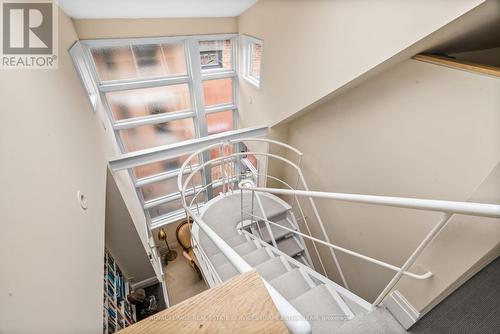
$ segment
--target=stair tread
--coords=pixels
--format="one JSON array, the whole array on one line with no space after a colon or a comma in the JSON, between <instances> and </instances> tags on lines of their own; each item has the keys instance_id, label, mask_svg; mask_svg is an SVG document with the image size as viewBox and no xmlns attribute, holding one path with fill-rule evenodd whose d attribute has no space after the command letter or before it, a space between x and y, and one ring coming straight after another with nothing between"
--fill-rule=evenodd
<instances>
[{"instance_id":1,"label":"stair tread","mask_svg":"<svg viewBox=\"0 0 500 334\"><path fill-rule=\"evenodd\" d=\"M335 299L328 290L325 284L321 284L307 291L301 295L290 301L291 303L301 314L310 319L313 333L330 333L336 328L340 327L348 320L344 312Z\"/></svg>"},{"instance_id":2,"label":"stair tread","mask_svg":"<svg viewBox=\"0 0 500 334\"><path fill-rule=\"evenodd\" d=\"M266 196L261 196L262 201L265 213L267 218L271 220L286 215L287 212L289 208L285 208L280 205L276 205L273 201L268 200ZM258 208L254 210L254 214L262 217L262 212Z\"/></svg>"},{"instance_id":3,"label":"stair tread","mask_svg":"<svg viewBox=\"0 0 500 334\"><path fill-rule=\"evenodd\" d=\"M241 256L245 255L257 249L257 247L253 241L249 241L245 239L245 242L242 243L237 245L238 246L233 246L233 249ZM229 261L225 255L221 252L218 253L211 256L210 255L210 260L213 266L217 267Z\"/></svg>"},{"instance_id":4,"label":"stair tread","mask_svg":"<svg viewBox=\"0 0 500 334\"><path fill-rule=\"evenodd\" d=\"M214 267L216 267L228 262L228 260L226 256L222 253L218 253L210 257L210 261Z\"/></svg>"},{"instance_id":5,"label":"stair tread","mask_svg":"<svg viewBox=\"0 0 500 334\"><path fill-rule=\"evenodd\" d=\"M290 300L295 298L309 290L311 287L302 274L299 269L294 269L286 273L275 278L269 282L285 299Z\"/></svg>"},{"instance_id":6,"label":"stair tread","mask_svg":"<svg viewBox=\"0 0 500 334\"><path fill-rule=\"evenodd\" d=\"M294 237L292 237L288 238L282 239L277 242L278 249L286 254L291 257L293 257L298 254L302 252L304 250L299 243Z\"/></svg>"},{"instance_id":7,"label":"stair tread","mask_svg":"<svg viewBox=\"0 0 500 334\"><path fill-rule=\"evenodd\" d=\"M259 248L243 256L243 259L250 265L254 267L271 259L271 257L265 248Z\"/></svg>"},{"instance_id":8,"label":"stair tread","mask_svg":"<svg viewBox=\"0 0 500 334\"><path fill-rule=\"evenodd\" d=\"M228 245L232 247L235 247L243 243L248 241L244 235L242 235L238 234L234 236L226 240L225 240ZM204 245L205 253L209 256L216 255L214 254L220 253L220 251L218 247L212 242L207 245Z\"/></svg>"},{"instance_id":9,"label":"stair tread","mask_svg":"<svg viewBox=\"0 0 500 334\"><path fill-rule=\"evenodd\" d=\"M302 264L307 265L305 266L309 266L309 264L307 262L306 258L302 255L297 255L293 257L293 258Z\"/></svg>"},{"instance_id":10,"label":"stair tread","mask_svg":"<svg viewBox=\"0 0 500 334\"><path fill-rule=\"evenodd\" d=\"M254 241L248 241L232 248L241 256L245 255L257 249L257 247Z\"/></svg>"},{"instance_id":11,"label":"stair tread","mask_svg":"<svg viewBox=\"0 0 500 334\"><path fill-rule=\"evenodd\" d=\"M281 239L292 232L286 230L276 226L272 224L269 224L273 235L276 241L277 240ZM259 223L262 234L262 238L265 242L270 243L272 242L271 237L267 229L265 222L261 222ZM289 220L285 218L280 220L276 221L276 224L292 229L295 229L293 225L288 221Z\"/></svg>"},{"instance_id":12,"label":"stair tread","mask_svg":"<svg viewBox=\"0 0 500 334\"><path fill-rule=\"evenodd\" d=\"M223 264L216 267L216 270L223 282L224 281L225 281L239 274L239 273L230 262Z\"/></svg>"},{"instance_id":13,"label":"stair tread","mask_svg":"<svg viewBox=\"0 0 500 334\"><path fill-rule=\"evenodd\" d=\"M267 261L256 266L256 269L259 273L266 281L270 281L277 277L282 275L287 272L286 268L279 257L274 257Z\"/></svg>"}]
</instances>

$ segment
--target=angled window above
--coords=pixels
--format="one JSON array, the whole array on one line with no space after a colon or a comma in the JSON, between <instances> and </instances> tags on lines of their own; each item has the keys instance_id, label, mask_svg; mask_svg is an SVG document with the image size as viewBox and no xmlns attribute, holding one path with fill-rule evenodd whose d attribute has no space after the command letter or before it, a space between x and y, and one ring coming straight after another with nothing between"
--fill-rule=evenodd
<instances>
[{"instance_id":1,"label":"angled window above","mask_svg":"<svg viewBox=\"0 0 500 334\"><path fill-rule=\"evenodd\" d=\"M185 52L183 43L141 44L133 44L129 43L124 45L95 46L90 48L91 55L100 81L105 82L117 80L145 79L150 78L176 76L182 76L187 74Z\"/></svg>"},{"instance_id":2,"label":"angled window above","mask_svg":"<svg viewBox=\"0 0 500 334\"><path fill-rule=\"evenodd\" d=\"M92 40L78 41L70 50L93 107L100 102L112 128L116 143L122 154L131 153L143 154L147 150L166 145L178 147L186 141L236 129L238 116L236 103L237 67L237 35L232 34L212 35ZM131 179L135 185L138 198L142 203L149 223L168 216L171 212L182 209L176 181L180 166L188 156L182 155L174 159L168 159L128 169ZM211 184L211 166L200 168L200 172L193 181L193 195L201 186ZM211 188L201 192L197 198L201 203L212 197ZM203 164L205 157L200 154L192 164Z\"/></svg>"}]
</instances>

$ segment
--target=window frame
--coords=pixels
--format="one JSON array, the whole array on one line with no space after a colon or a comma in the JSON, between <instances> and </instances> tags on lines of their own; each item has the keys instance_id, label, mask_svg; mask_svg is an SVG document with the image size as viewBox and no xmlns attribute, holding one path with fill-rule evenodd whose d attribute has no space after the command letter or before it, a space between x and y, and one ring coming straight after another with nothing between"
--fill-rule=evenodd
<instances>
[{"instance_id":1,"label":"window frame","mask_svg":"<svg viewBox=\"0 0 500 334\"><path fill-rule=\"evenodd\" d=\"M264 51L264 40L252 36L246 35L241 35L241 39L242 51L241 53L242 57L242 75L244 80L245 80L257 88L260 88L261 83L262 79L263 57ZM260 62L259 79L252 75L252 66L253 62L252 60L253 50L252 45L257 43L261 48L261 57Z\"/></svg>"},{"instance_id":2,"label":"window frame","mask_svg":"<svg viewBox=\"0 0 500 334\"><path fill-rule=\"evenodd\" d=\"M233 129L238 128L237 97L237 79L238 64L237 60L238 40L237 34L216 34L209 35L135 38L86 40L82 40L78 43L83 48L83 57L92 77L105 110L113 128L116 141L122 153L127 153L119 134L119 130L148 124L152 125L185 118L193 118L195 138L207 137L206 113L233 110ZM113 80L105 81L100 80L92 55L92 48L105 47L118 47L151 44L171 44L173 43L183 43L186 66L186 74L147 78ZM176 84L188 84L191 101L191 108L163 114L131 118L124 120L115 120L105 94L106 92L119 91L175 85ZM201 69L200 58L199 41L232 40L232 69ZM233 103L206 107L204 106L203 81L208 80L228 78L232 77L233 85Z\"/></svg>"},{"instance_id":3,"label":"window frame","mask_svg":"<svg viewBox=\"0 0 500 334\"><path fill-rule=\"evenodd\" d=\"M233 129L237 129L239 124L237 95L238 51L238 34L216 34L208 35L138 38L84 40L78 41L69 51L72 57L85 65L86 73L80 69L81 63L75 64L80 75L86 79L83 83L86 87L90 83L94 88L112 128L115 140L121 153L124 154L128 153L120 136L120 130L136 128L140 126L160 124L171 121L191 118L194 126L194 138L200 138L208 136L206 116L212 113L224 111L232 111L233 117ZM184 54L186 65L186 73L180 74L170 74L163 76L141 77L116 80L101 80L92 54L92 49L100 47L117 47L130 46L132 51L134 45L160 44L182 43L184 47ZM176 85L177 84L187 84L191 102L191 108L165 113L116 120L106 97L106 92L120 91ZM219 68L201 69L199 42L213 40L231 40L232 64L231 68ZM232 103L218 105L206 107L204 101L203 80L231 78L233 99ZM157 198L145 201L140 188L136 187L136 193L143 207L149 226L154 221L158 221L159 217L152 219L149 212L152 207L175 200L175 193L164 194ZM211 174L209 170L202 172L202 186L212 183ZM142 180L137 178L130 168L129 175L135 185L140 184ZM209 189L203 195L205 201L212 197ZM207 156L199 156L197 160L201 163L207 160ZM168 172L172 175L178 175L179 169ZM161 173L150 176L148 178L161 177ZM89 96L91 92L87 89Z\"/></svg>"}]
</instances>

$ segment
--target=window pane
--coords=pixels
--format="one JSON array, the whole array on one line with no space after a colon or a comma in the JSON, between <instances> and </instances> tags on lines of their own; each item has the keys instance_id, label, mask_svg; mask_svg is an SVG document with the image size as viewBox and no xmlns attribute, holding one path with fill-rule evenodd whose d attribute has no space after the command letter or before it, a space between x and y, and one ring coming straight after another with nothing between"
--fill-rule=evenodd
<instances>
[{"instance_id":1,"label":"window pane","mask_svg":"<svg viewBox=\"0 0 500 334\"><path fill-rule=\"evenodd\" d=\"M176 44L162 44L161 49L162 47L164 61L166 66L165 65L165 70L168 75L176 75L187 74L186 65L186 60L184 50L184 43L178 43Z\"/></svg>"},{"instance_id":2,"label":"window pane","mask_svg":"<svg viewBox=\"0 0 500 334\"><path fill-rule=\"evenodd\" d=\"M221 165L217 166L211 168L211 172L212 182L220 181L223 178L224 172L226 177L225 181L226 181L230 178L236 176L235 174L234 163L226 163L225 165Z\"/></svg>"},{"instance_id":3,"label":"window pane","mask_svg":"<svg viewBox=\"0 0 500 334\"><path fill-rule=\"evenodd\" d=\"M138 89L123 91L119 91L106 93L106 97L115 120L120 120L129 118L147 116L189 109L191 108L191 104L188 84L180 84L176 85L166 86L151 88Z\"/></svg>"},{"instance_id":4,"label":"window pane","mask_svg":"<svg viewBox=\"0 0 500 334\"><path fill-rule=\"evenodd\" d=\"M136 69L133 58L132 52L130 46L124 46L122 47L105 47L95 48L91 50L99 77L102 81L117 80L130 78L136 76Z\"/></svg>"},{"instance_id":5,"label":"window pane","mask_svg":"<svg viewBox=\"0 0 500 334\"><path fill-rule=\"evenodd\" d=\"M131 45L116 47L98 47L91 50L96 66L99 77L102 81L118 80L136 78L147 78L174 75L181 75L186 74L186 63L184 51L184 45L180 43L172 44L155 44Z\"/></svg>"},{"instance_id":6,"label":"window pane","mask_svg":"<svg viewBox=\"0 0 500 334\"><path fill-rule=\"evenodd\" d=\"M177 142L189 139L193 139L195 133L192 119L188 118L169 122L152 125L147 125L128 129L120 130L119 133L126 151L129 152Z\"/></svg>"},{"instance_id":7,"label":"window pane","mask_svg":"<svg viewBox=\"0 0 500 334\"><path fill-rule=\"evenodd\" d=\"M233 130L233 110L228 110L228 111L213 113L207 115L206 118L207 122L208 134L210 135L227 131Z\"/></svg>"},{"instance_id":8,"label":"window pane","mask_svg":"<svg viewBox=\"0 0 500 334\"><path fill-rule=\"evenodd\" d=\"M223 190L223 187L222 186L218 186L214 188L213 187L212 193L213 191L212 196L215 197L220 194Z\"/></svg>"},{"instance_id":9,"label":"window pane","mask_svg":"<svg viewBox=\"0 0 500 334\"><path fill-rule=\"evenodd\" d=\"M213 187L212 193L213 197L212 198L216 197L218 195L223 192L223 187L224 186L220 185L216 187ZM226 192L228 192L228 186L226 183Z\"/></svg>"},{"instance_id":10,"label":"window pane","mask_svg":"<svg viewBox=\"0 0 500 334\"><path fill-rule=\"evenodd\" d=\"M232 40L215 40L211 41L199 41L200 57L201 70L222 69L232 69Z\"/></svg>"},{"instance_id":11,"label":"window pane","mask_svg":"<svg viewBox=\"0 0 500 334\"><path fill-rule=\"evenodd\" d=\"M173 193L179 192L177 182L177 177L157 182L147 185L141 188L142 193L145 201L149 201L149 200ZM194 185L197 186L201 185L201 173L196 173L191 180L189 184L189 189L192 189L192 182L194 182ZM187 178L188 174L183 177L184 182Z\"/></svg>"},{"instance_id":12,"label":"window pane","mask_svg":"<svg viewBox=\"0 0 500 334\"><path fill-rule=\"evenodd\" d=\"M261 78L260 77L261 61L262 52L262 48L261 44L253 43L251 47L251 58L250 71L250 75L257 79Z\"/></svg>"},{"instance_id":13,"label":"window pane","mask_svg":"<svg viewBox=\"0 0 500 334\"><path fill-rule=\"evenodd\" d=\"M185 155L175 158L171 159L140 166L133 168L135 176L139 179L166 172L169 172L180 168L184 162L190 155ZM195 156L191 161L192 165L198 164L199 159Z\"/></svg>"},{"instance_id":14,"label":"window pane","mask_svg":"<svg viewBox=\"0 0 500 334\"><path fill-rule=\"evenodd\" d=\"M217 165L219 166L212 166L211 169L211 174L212 182L219 180L222 178L223 172L221 165ZM226 160L225 169L226 176L231 177L229 176L234 176L234 164L227 161ZM221 153L219 149L212 149L210 152L210 160L215 159L221 156ZM232 154L233 152L233 147L231 146L226 146L225 149L223 156L228 156Z\"/></svg>"},{"instance_id":15,"label":"window pane","mask_svg":"<svg viewBox=\"0 0 500 334\"><path fill-rule=\"evenodd\" d=\"M232 78L223 78L225 79L207 80L203 81L204 95L204 100L205 106L209 106L223 104L228 104L233 103L233 89Z\"/></svg>"}]
</instances>

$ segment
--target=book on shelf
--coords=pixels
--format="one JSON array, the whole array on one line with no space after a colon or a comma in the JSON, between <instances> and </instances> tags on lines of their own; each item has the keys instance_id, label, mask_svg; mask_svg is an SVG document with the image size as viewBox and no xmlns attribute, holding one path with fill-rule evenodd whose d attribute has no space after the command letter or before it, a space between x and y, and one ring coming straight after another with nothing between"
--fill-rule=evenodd
<instances>
[{"instance_id":1,"label":"book on shelf","mask_svg":"<svg viewBox=\"0 0 500 334\"><path fill-rule=\"evenodd\" d=\"M127 295L130 291L130 285L123 274L121 270L109 252L105 249L104 262L104 274L103 278L104 290L103 303L104 307L103 314L103 333L107 334L114 333L118 330L122 329L134 323L136 318L135 311L135 307L128 302L126 298Z\"/></svg>"}]
</instances>

